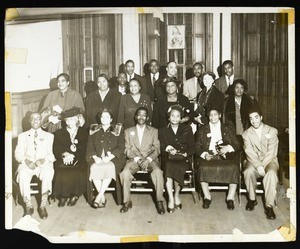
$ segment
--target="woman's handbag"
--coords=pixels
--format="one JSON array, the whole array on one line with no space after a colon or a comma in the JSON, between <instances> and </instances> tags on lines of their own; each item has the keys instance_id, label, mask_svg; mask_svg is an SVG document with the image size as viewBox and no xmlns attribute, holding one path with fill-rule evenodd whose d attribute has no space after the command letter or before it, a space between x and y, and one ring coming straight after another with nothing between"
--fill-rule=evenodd
<instances>
[{"instance_id":1,"label":"woman's handbag","mask_svg":"<svg viewBox=\"0 0 300 249\"><path fill-rule=\"evenodd\" d=\"M177 153L174 155L170 154L169 152L168 155L168 159L174 161L180 161L185 159L184 155L181 153Z\"/></svg>"}]
</instances>

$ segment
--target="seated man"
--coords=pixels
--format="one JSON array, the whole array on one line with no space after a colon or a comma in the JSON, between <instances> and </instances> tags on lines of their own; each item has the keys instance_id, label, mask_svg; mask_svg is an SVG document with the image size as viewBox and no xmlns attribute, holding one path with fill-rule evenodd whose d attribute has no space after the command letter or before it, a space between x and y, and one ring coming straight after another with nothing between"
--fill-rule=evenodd
<instances>
[{"instance_id":1,"label":"seated man","mask_svg":"<svg viewBox=\"0 0 300 249\"><path fill-rule=\"evenodd\" d=\"M263 177L263 182L266 208L265 211L267 219L275 219L276 216L273 210L276 194L276 188L278 181L277 172L279 168L278 159L277 160L278 143L277 130L274 128L267 125L262 122L262 115L259 109L253 108L249 110L249 115L251 126L247 130L243 132L242 136L244 143L244 148L246 155L245 169L243 173L247 190L249 196L249 200L246 206L246 210L252 211L257 203L255 189L257 185L257 178Z\"/></svg>"},{"instance_id":2,"label":"seated man","mask_svg":"<svg viewBox=\"0 0 300 249\"><path fill-rule=\"evenodd\" d=\"M123 205L120 211L122 213L127 212L132 206L130 194L130 189L133 177L134 174L140 170L151 172L151 178L155 188L156 192L157 210L159 214L164 214L165 210L163 204L163 183L164 185L163 173L160 167L158 159L160 152L160 143L158 139L158 130L145 124L149 118L148 109L144 107L139 107L135 113L136 126L125 129L125 152L127 159L126 165L120 175L120 180L123 187Z\"/></svg>"},{"instance_id":3,"label":"seated man","mask_svg":"<svg viewBox=\"0 0 300 249\"><path fill-rule=\"evenodd\" d=\"M18 135L18 143L15 152L15 157L19 164L17 171L17 181L19 184L21 194L25 204L25 210L24 215L32 215L34 211L31 201L30 190L30 182L34 174L42 181L41 190L41 202L38 211L40 218L45 219L49 216L48 215L45 207L47 202L48 196L52 191L52 181L54 174L53 163L55 160L52 150L53 141L54 137L53 134L46 132L41 129L41 115L38 113L31 113L30 119L31 129Z\"/></svg>"}]
</instances>

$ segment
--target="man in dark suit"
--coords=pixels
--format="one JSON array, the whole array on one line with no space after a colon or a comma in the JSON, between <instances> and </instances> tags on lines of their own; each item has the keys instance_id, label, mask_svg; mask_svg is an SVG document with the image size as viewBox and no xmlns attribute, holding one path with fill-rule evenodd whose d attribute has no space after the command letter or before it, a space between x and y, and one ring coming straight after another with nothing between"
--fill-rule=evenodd
<instances>
[{"instance_id":1,"label":"man in dark suit","mask_svg":"<svg viewBox=\"0 0 300 249\"><path fill-rule=\"evenodd\" d=\"M126 95L124 94L129 93L129 85L127 81L126 73L122 72L121 71L118 75L117 79L117 83L115 87L113 88L112 89L116 91L121 93L122 95Z\"/></svg>"},{"instance_id":2,"label":"man in dark suit","mask_svg":"<svg viewBox=\"0 0 300 249\"><path fill-rule=\"evenodd\" d=\"M152 102L154 102L154 88L155 84L157 81L162 79L161 75L159 72L159 63L156 59L152 59L149 63L149 67L150 73L145 75L144 78L144 79L146 86L146 95L147 93L150 97Z\"/></svg>"},{"instance_id":3,"label":"man in dark suit","mask_svg":"<svg viewBox=\"0 0 300 249\"><path fill-rule=\"evenodd\" d=\"M167 78L176 78L177 80L177 63L173 61L169 61L171 62L168 62L166 67L167 75L164 77L163 77L155 82L154 91L154 97L156 101L160 96L166 95L166 88L165 90ZM181 81L178 87L178 91L181 93L183 93L183 89Z\"/></svg>"},{"instance_id":4,"label":"man in dark suit","mask_svg":"<svg viewBox=\"0 0 300 249\"><path fill-rule=\"evenodd\" d=\"M160 167L158 157L160 153L160 142L158 139L158 130L145 124L149 118L148 109L145 107L139 107L135 113L136 126L125 129L125 152L127 159L126 165L120 175L120 180L123 187L123 205L119 212L123 213L127 212L132 206L130 194L130 189L133 177L134 174L140 170L151 173L151 178L155 188L156 192L157 210L160 215L165 213L163 202L163 188L164 184L163 173Z\"/></svg>"},{"instance_id":5,"label":"man in dark suit","mask_svg":"<svg viewBox=\"0 0 300 249\"><path fill-rule=\"evenodd\" d=\"M147 88L145 84L144 79L143 77L135 73L134 74L135 64L133 60L127 60L125 63L125 71L127 79L127 82L131 82L129 81L134 78L139 80L140 81L142 86L141 91L143 93L147 94Z\"/></svg>"},{"instance_id":6,"label":"man in dark suit","mask_svg":"<svg viewBox=\"0 0 300 249\"><path fill-rule=\"evenodd\" d=\"M235 80L240 78L240 77L234 74L234 69L233 62L230 60L225 60L222 65L225 75L224 75L216 80L215 82L215 86L216 86L218 90L227 95L231 91L233 91L232 87L231 87L234 81Z\"/></svg>"},{"instance_id":7,"label":"man in dark suit","mask_svg":"<svg viewBox=\"0 0 300 249\"><path fill-rule=\"evenodd\" d=\"M275 202L276 194L276 188L278 181L277 172L279 168L278 158L277 157L279 140L277 135L278 133L277 129L263 123L262 120L262 115L259 109L255 108L255 107L249 110L249 116L251 125L242 135L244 143L244 150L246 155L245 168L243 173L247 190L249 196L249 200L246 206L246 210L252 211L257 203L255 190L257 185L257 178L263 177L263 181L265 200L265 211L267 219L275 219L276 216L273 210L273 206Z\"/></svg>"}]
</instances>

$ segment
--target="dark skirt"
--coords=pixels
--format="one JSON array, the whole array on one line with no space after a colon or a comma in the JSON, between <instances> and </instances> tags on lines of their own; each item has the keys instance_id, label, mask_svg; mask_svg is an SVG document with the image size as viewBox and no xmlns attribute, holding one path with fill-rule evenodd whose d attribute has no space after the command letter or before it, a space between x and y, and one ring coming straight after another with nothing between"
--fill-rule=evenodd
<instances>
[{"instance_id":1,"label":"dark skirt","mask_svg":"<svg viewBox=\"0 0 300 249\"><path fill-rule=\"evenodd\" d=\"M167 178L170 178L174 180L179 183L179 185L183 186L184 184L184 177L186 170L190 169L191 167L188 159L184 159L179 161L171 160L166 156L162 156L162 168L164 172L164 176Z\"/></svg>"},{"instance_id":2,"label":"dark skirt","mask_svg":"<svg viewBox=\"0 0 300 249\"><path fill-rule=\"evenodd\" d=\"M239 173L240 175L239 166L236 160L221 160L223 159L207 161L201 158L200 157L199 166L199 176L200 182L217 183L236 183L236 185L239 181Z\"/></svg>"},{"instance_id":3,"label":"dark skirt","mask_svg":"<svg viewBox=\"0 0 300 249\"><path fill-rule=\"evenodd\" d=\"M87 179L86 174L86 169L83 167L74 168L70 167L55 167L55 173L53 183L53 196L57 198L62 197L81 196L84 192L86 188L86 181Z\"/></svg>"}]
</instances>

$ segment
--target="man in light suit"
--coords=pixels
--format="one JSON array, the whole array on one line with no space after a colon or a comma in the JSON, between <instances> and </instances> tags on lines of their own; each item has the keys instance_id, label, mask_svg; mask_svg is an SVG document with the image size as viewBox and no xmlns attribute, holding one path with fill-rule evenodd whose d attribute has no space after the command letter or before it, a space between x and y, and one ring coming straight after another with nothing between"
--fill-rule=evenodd
<instances>
[{"instance_id":1,"label":"man in light suit","mask_svg":"<svg viewBox=\"0 0 300 249\"><path fill-rule=\"evenodd\" d=\"M193 69L194 77L187 80L183 83L183 95L184 95L191 101L195 100L197 95L204 87L203 83L200 76L203 72L203 66L200 62L196 62L193 66Z\"/></svg>"},{"instance_id":2,"label":"man in light suit","mask_svg":"<svg viewBox=\"0 0 300 249\"><path fill-rule=\"evenodd\" d=\"M158 139L158 130L145 124L149 118L148 109L144 107L139 107L135 113L136 126L129 128L125 130L125 152L127 159L126 165L120 175L120 180L123 187L123 205L120 211L122 213L127 212L132 206L130 194L130 189L133 177L133 176L137 171L142 170L146 172L151 172L151 178L155 188L156 192L157 210L160 215L165 213L163 202L163 183L164 185L163 173L160 167L158 159L160 152L160 143Z\"/></svg>"},{"instance_id":3,"label":"man in light suit","mask_svg":"<svg viewBox=\"0 0 300 249\"><path fill-rule=\"evenodd\" d=\"M134 72L135 68L135 64L133 60L127 60L125 63L125 71L127 79L127 82L131 82L129 81L134 78L138 79L141 83L142 86L141 91L143 93L147 94L147 88L143 77L135 73Z\"/></svg>"},{"instance_id":4,"label":"man in light suit","mask_svg":"<svg viewBox=\"0 0 300 249\"><path fill-rule=\"evenodd\" d=\"M232 85L234 81L235 80L240 78L240 77L234 74L234 69L233 62L230 60L225 60L222 64L223 71L226 74L219 78L215 81L215 85L219 91L223 92L224 94L228 95L230 91L233 91Z\"/></svg>"},{"instance_id":5,"label":"man in light suit","mask_svg":"<svg viewBox=\"0 0 300 249\"><path fill-rule=\"evenodd\" d=\"M244 143L244 150L246 154L245 169L243 173L247 190L249 196L249 200L246 206L246 210L252 211L257 203L255 190L257 183L257 178L263 177L263 181L265 200L265 205L266 207L265 212L267 219L275 219L276 216L273 210L273 206L275 202L276 194L276 189L278 181L277 173L279 166L277 157L278 145L277 129L263 123L261 112L256 108L252 108L249 112L249 116L251 125L242 135Z\"/></svg>"},{"instance_id":6,"label":"man in light suit","mask_svg":"<svg viewBox=\"0 0 300 249\"><path fill-rule=\"evenodd\" d=\"M41 180L41 202L38 208L38 212L41 219L46 219L48 216L46 209L46 205L48 196L52 191L52 181L54 174L53 163L55 160L52 150L54 135L50 133L46 132L41 129L41 125L42 119L40 113L31 113L30 119L31 129L18 135L18 141L15 152L15 157L19 164L17 171L17 181L19 184L21 194L25 204L25 210L24 215L32 215L34 211L31 201L30 190L30 182L34 174Z\"/></svg>"}]
</instances>

